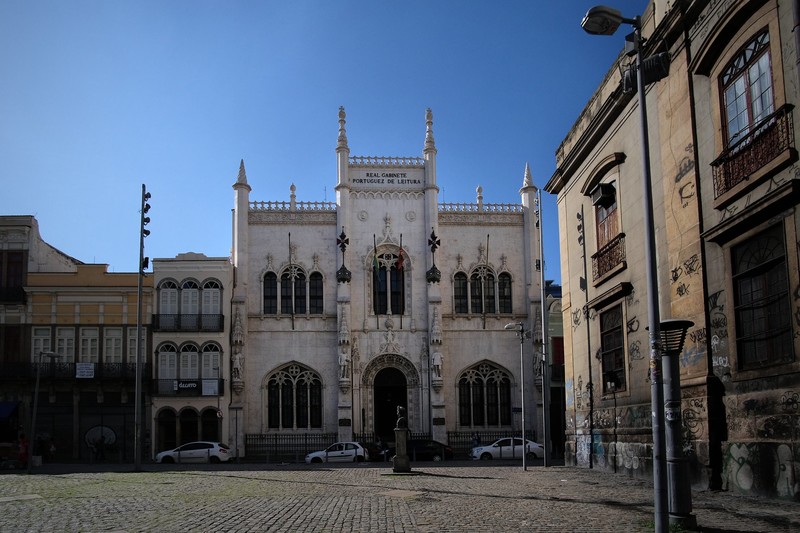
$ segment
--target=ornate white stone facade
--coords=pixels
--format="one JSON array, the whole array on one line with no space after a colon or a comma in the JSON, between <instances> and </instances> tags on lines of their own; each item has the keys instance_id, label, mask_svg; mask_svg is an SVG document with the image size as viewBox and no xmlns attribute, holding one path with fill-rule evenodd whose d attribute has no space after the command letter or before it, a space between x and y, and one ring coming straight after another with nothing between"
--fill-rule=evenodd
<instances>
[{"instance_id":1,"label":"ornate white stone facade","mask_svg":"<svg viewBox=\"0 0 800 533\"><path fill-rule=\"evenodd\" d=\"M237 279L231 315L241 317L241 375L233 388L232 407L242 408L242 432L249 434L313 432L336 433L341 440L357 434L378 435L389 441L397 404L406 407L409 429L447 443L448 432L484 430L509 431L520 430L520 380L525 379L527 432L532 436L540 426L533 346L526 342L523 348L524 375L521 379L520 340L503 327L513 321L534 329L540 297L539 246L536 191L527 168L520 191L521 204L484 204L480 187L476 204L439 204L432 113L427 111L423 157L350 157L343 107L339 109L336 202L296 202L294 184L290 187L290 201L253 201L243 161L234 188L233 260Z\"/></svg>"}]
</instances>

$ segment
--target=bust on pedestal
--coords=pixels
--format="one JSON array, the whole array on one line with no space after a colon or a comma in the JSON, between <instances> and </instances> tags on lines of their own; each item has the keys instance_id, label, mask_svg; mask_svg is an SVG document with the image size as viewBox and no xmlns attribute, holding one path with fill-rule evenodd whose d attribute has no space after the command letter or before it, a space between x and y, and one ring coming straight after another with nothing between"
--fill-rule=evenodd
<instances>
[{"instance_id":1,"label":"bust on pedestal","mask_svg":"<svg viewBox=\"0 0 800 533\"><path fill-rule=\"evenodd\" d=\"M411 472L410 464L407 452L408 434L407 420L405 416L405 408L401 406L397 406L397 415L398 417L395 429L396 453L393 459L393 471L397 473L407 472Z\"/></svg>"}]
</instances>

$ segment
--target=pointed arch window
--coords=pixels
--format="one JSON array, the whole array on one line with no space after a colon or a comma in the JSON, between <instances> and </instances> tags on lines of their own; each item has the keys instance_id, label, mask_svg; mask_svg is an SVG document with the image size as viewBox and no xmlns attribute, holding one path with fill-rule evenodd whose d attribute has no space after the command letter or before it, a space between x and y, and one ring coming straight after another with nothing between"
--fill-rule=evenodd
<instances>
[{"instance_id":1,"label":"pointed arch window","mask_svg":"<svg viewBox=\"0 0 800 533\"><path fill-rule=\"evenodd\" d=\"M464 272L455 273L454 278L454 312L463 314L503 313L511 313L511 279L510 274L504 273L499 280L492 269L484 264L473 270L468 279Z\"/></svg>"},{"instance_id":2,"label":"pointed arch window","mask_svg":"<svg viewBox=\"0 0 800 533\"><path fill-rule=\"evenodd\" d=\"M323 314L323 281L322 274L318 272L312 272L309 278L309 312L312 314Z\"/></svg>"},{"instance_id":3,"label":"pointed arch window","mask_svg":"<svg viewBox=\"0 0 800 533\"><path fill-rule=\"evenodd\" d=\"M305 366L297 364L290 364L272 374L267 380L267 426L271 429L320 429L322 425L322 387L319 375Z\"/></svg>"},{"instance_id":4,"label":"pointed arch window","mask_svg":"<svg viewBox=\"0 0 800 533\"><path fill-rule=\"evenodd\" d=\"M378 314L399 315L405 313L405 273L404 262L401 258L400 253L382 253L373 258L372 286L373 290L373 313Z\"/></svg>"},{"instance_id":5,"label":"pointed arch window","mask_svg":"<svg viewBox=\"0 0 800 533\"><path fill-rule=\"evenodd\" d=\"M508 314L512 313L512 300L511 281L511 277L509 273L505 272L498 275L498 296L499 312Z\"/></svg>"},{"instance_id":6,"label":"pointed arch window","mask_svg":"<svg viewBox=\"0 0 800 533\"><path fill-rule=\"evenodd\" d=\"M511 426L511 380L508 374L499 367L485 361L465 371L459 379L459 423L461 427L480 428Z\"/></svg>"},{"instance_id":7,"label":"pointed arch window","mask_svg":"<svg viewBox=\"0 0 800 533\"><path fill-rule=\"evenodd\" d=\"M282 272L280 276L273 272L267 272L263 279L263 314L282 314L286 315L309 314L320 314L324 313L323 300L323 278L321 273L314 271L309 277L303 268L297 265L291 265Z\"/></svg>"},{"instance_id":8,"label":"pointed arch window","mask_svg":"<svg viewBox=\"0 0 800 533\"><path fill-rule=\"evenodd\" d=\"M278 314L278 283L277 274L273 272L268 272L264 275L263 294L263 310L264 314Z\"/></svg>"},{"instance_id":9,"label":"pointed arch window","mask_svg":"<svg viewBox=\"0 0 800 533\"><path fill-rule=\"evenodd\" d=\"M469 312L468 295L468 286L467 275L463 272L459 272L454 275L454 313L461 313L465 314Z\"/></svg>"}]
</instances>

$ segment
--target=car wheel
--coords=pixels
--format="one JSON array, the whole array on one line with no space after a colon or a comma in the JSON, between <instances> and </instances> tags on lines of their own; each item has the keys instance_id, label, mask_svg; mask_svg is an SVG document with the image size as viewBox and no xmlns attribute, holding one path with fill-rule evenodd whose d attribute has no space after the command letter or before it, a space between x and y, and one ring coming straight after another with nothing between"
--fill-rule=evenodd
<instances>
[{"instance_id":1,"label":"car wheel","mask_svg":"<svg viewBox=\"0 0 800 533\"><path fill-rule=\"evenodd\" d=\"M492 455L490 453L486 452L487 453L483 453L480 457L481 460L489 460L493 459Z\"/></svg>"},{"instance_id":2,"label":"car wheel","mask_svg":"<svg viewBox=\"0 0 800 533\"><path fill-rule=\"evenodd\" d=\"M174 462L174 458L170 456L166 456L161 459L161 464L173 464Z\"/></svg>"},{"instance_id":3,"label":"car wheel","mask_svg":"<svg viewBox=\"0 0 800 533\"><path fill-rule=\"evenodd\" d=\"M311 460L312 463L321 463L323 462L321 458L317 457L316 457Z\"/></svg>"},{"instance_id":4,"label":"car wheel","mask_svg":"<svg viewBox=\"0 0 800 533\"><path fill-rule=\"evenodd\" d=\"M210 456L209 458L209 462L213 464L217 464L220 463L220 458L216 456Z\"/></svg>"},{"instance_id":5,"label":"car wheel","mask_svg":"<svg viewBox=\"0 0 800 533\"><path fill-rule=\"evenodd\" d=\"M364 461L364 457L360 455L358 455L355 460L360 463Z\"/></svg>"},{"instance_id":6,"label":"car wheel","mask_svg":"<svg viewBox=\"0 0 800 533\"><path fill-rule=\"evenodd\" d=\"M441 455L437 454L434 454L432 458L433 461L436 462L441 461L442 459Z\"/></svg>"}]
</instances>

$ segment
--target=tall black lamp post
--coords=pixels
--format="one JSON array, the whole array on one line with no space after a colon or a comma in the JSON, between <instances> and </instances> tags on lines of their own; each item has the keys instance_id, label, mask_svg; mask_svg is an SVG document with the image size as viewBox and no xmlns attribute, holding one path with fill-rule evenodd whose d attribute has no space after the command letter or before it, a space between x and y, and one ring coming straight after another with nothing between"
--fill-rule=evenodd
<instances>
[{"instance_id":1,"label":"tall black lamp post","mask_svg":"<svg viewBox=\"0 0 800 533\"><path fill-rule=\"evenodd\" d=\"M521 402L521 435L523 447L522 458L522 462L523 470L527 470L527 461L528 448L526 439L525 422L525 408L524 367L524 340L530 336L530 331L525 331L523 322L513 322L505 325L503 329L515 331L520 340L520 380Z\"/></svg>"},{"instance_id":2,"label":"tall black lamp post","mask_svg":"<svg viewBox=\"0 0 800 533\"><path fill-rule=\"evenodd\" d=\"M668 480L669 512L669 521L688 529L696 529L696 517L691 514L692 508L691 486L689 476L689 466L682 447L682 426L680 374L679 357L683 349L688 330L694 323L688 320L672 319L662 321L660 326L664 363L664 407L666 426L666 448Z\"/></svg>"},{"instance_id":3,"label":"tall black lamp post","mask_svg":"<svg viewBox=\"0 0 800 533\"><path fill-rule=\"evenodd\" d=\"M660 80L668 74L668 56L659 55L655 64L649 60L645 61L642 55L641 17L624 18L618 10L604 6L590 8L580 25L587 33L595 35L613 35L622 23L630 24L634 29L631 41L633 48L631 53L636 56L635 68L636 88L638 94L641 124L643 209L645 236L645 252L650 360L651 399L653 446L653 466L655 529L657 533L665 533L669 527L665 447L664 418L664 399L662 385L662 357L660 343L660 318L658 302L658 283L656 266L655 235L653 213L653 203L645 88L646 84ZM623 79L630 81L633 72L629 69Z\"/></svg>"},{"instance_id":4,"label":"tall black lamp post","mask_svg":"<svg viewBox=\"0 0 800 533\"><path fill-rule=\"evenodd\" d=\"M33 450L35 442L39 394L40 378L42 362L44 357L48 357L51 362L61 357L59 353L40 351L37 367L34 394L34 398L28 442L27 459L27 473L31 475L32 469Z\"/></svg>"}]
</instances>

